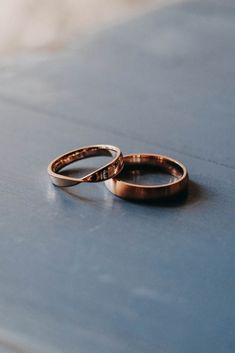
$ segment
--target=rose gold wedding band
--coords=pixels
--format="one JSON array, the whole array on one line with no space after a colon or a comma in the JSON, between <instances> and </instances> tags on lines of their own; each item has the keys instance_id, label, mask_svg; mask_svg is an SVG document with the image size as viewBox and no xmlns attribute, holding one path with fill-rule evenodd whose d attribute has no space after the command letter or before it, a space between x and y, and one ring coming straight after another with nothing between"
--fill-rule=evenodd
<instances>
[{"instance_id":1,"label":"rose gold wedding band","mask_svg":"<svg viewBox=\"0 0 235 353\"><path fill-rule=\"evenodd\" d=\"M122 172L114 178L105 181L105 184L109 191L122 198L136 200L157 200L171 197L178 194L186 189L188 184L188 172L184 165L180 162L169 157L156 154L133 154L122 157L124 158L124 167ZM127 170L141 170L149 168L157 171L162 170L178 179L174 181L166 184L154 185L144 185L127 182L121 179Z\"/></svg>"},{"instance_id":2,"label":"rose gold wedding band","mask_svg":"<svg viewBox=\"0 0 235 353\"><path fill-rule=\"evenodd\" d=\"M90 146L82 147L81 148L71 151L58 157L49 164L48 169L48 173L52 182L54 185L63 187L72 186L84 182L92 183L96 182L100 182L116 176L122 170L123 166L123 156L119 148L111 145L94 145ZM66 166L77 161L94 156L111 156L115 158L109 163L98 169L97 169L81 178L77 178L66 176L58 172Z\"/></svg>"}]
</instances>

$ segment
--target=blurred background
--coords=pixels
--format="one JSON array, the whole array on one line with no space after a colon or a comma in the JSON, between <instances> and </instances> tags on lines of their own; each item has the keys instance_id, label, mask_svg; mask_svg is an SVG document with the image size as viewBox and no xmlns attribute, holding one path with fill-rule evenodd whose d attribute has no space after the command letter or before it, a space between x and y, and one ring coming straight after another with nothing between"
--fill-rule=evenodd
<instances>
[{"instance_id":1,"label":"blurred background","mask_svg":"<svg viewBox=\"0 0 235 353\"><path fill-rule=\"evenodd\" d=\"M26 50L43 49L53 49L61 47L70 38L81 34L85 32L94 31L103 25L112 23L125 17L131 15L136 14L151 7L161 7L171 3L177 2L177 0L39 0L0 0L0 53L6 55Z\"/></svg>"}]
</instances>

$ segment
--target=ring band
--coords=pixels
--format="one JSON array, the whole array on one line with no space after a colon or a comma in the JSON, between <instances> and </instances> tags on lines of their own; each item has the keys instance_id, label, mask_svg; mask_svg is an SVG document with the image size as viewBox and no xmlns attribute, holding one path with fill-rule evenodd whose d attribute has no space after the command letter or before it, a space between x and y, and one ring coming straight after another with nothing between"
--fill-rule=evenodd
<instances>
[{"instance_id":1,"label":"ring band","mask_svg":"<svg viewBox=\"0 0 235 353\"><path fill-rule=\"evenodd\" d=\"M105 184L109 191L122 198L136 200L156 200L171 197L185 190L188 184L188 172L184 165L180 162L165 156L154 154L133 154L122 157L124 158L124 167L122 172L114 178L105 181ZM126 170L132 170L147 169L149 168L153 168L162 170L177 178L177 180L166 184L156 185L145 185L130 183L121 179Z\"/></svg>"},{"instance_id":2,"label":"ring band","mask_svg":"<svg viewBox=\"0 0 235 353\"><path fill-rule=\"evenodd\" d=\"M91 182L91 183L103 181L116 176L118 174L119 174L123 167L123 156L119 148L111 145L93 145L91 146L81 147L81 148L71 151L58 157L49 164L48 169L48 173L52 182L54 185L63 187L72 186L84 182ZM83 159L95 156L110 156L115 157L111 162L100 168L88 174L81 178L76 178L57 173L66 166L82 159Z\"/></svg>"}]
</instances>

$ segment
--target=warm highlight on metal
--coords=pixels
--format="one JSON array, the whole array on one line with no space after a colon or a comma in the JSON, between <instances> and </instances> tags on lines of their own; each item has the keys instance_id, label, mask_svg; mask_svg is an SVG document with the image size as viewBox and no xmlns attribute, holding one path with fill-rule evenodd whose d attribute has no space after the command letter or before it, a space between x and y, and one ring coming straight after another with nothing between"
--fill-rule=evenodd
<instances>
[{"instance_id":1,"label":"warm highlight on metal","mask_svg":"<svg viewBox=\"0 0 235 353\"><path fill-rule=\"evenodd\" d=\"M124 168L121 174L104 182L109 191L122 198L136 200L155 200L168 198L176 195L187 189L188 181L188 172L184 165L180 162L169 157L156 154L134 154L130 155L124 156ZM157 185L146 185L136 184L124 181L121 179L126 170L148 169L149 168L158 168L177 178L175 181L165 184Z\"/></svg>"},{"instance_id":2,"label":"warm highlight on metal","mask_svg":"<svg viewBox=\"0 0 235 353\"><path fill-rule=\"evenodd\" d=\"M57 186L64 187L72 186L83 182L87 182L92 183L104 181L110 178L114 177L119 174L123 167L123 156L119 148L111 145L92 145L90 146L82 147L78 149L68 152L58 157L49 164L48 169L48 173L53 184ZM77 178L66 176L57 172L61 170L66 166L71 164L82 159L89 158L95 156L111 156L115 158L112 161L104 166L88 174L81 178Z\"/></svg>"}]
</instances>

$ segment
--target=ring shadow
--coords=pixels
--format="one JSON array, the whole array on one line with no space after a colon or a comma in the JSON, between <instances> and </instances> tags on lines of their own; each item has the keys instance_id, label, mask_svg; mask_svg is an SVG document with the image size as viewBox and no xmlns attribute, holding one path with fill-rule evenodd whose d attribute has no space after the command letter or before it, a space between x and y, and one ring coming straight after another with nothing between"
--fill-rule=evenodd
<instances>
[{"instance_id":1,"label":"ring shadow","mask_svg":"<svg viewBox=\"0 0 235 353\"><path fill-rule=\"evenodd\" d=\"M161 200L151 201L129 200L120 198L114 195L107 190L106 191L113 197L113 201L124 202L148 207L163 208L163 207L168 208L176 208L194 204L207 200L209 198L209 194L206 189L193 181L189 181L188 189L180 194L170 198ZM73 188L65 187L67 188L60 188L67 194L73 198L83 202L92 203L96 204L98 202L99 204L102 200L101 199L97 200L96 198L87 197L83 195L81 195L79 191Z\"/></svg>"},{"instance_id":2,"label":"ring shadow","mask_svg":"<svg viewBox=\"0 0 235 353\"><path fill-rule=\"evenodd\" d=\"M187 205L194 204L200 201L204 201L210 197L208 191L203 187L194 181L190 179L188 185L188 189L176 195L166 199L157 200L145 201L126 199L122 199L123 201L132 203L146 205L154 207L169 207L167 208L176 207L181 207ZM77 177L82 177L87 174L89 174L92 170L92 168L82 167L78 168L71 168L63 170L63 174L65 175ZM73 189L72 193L67 187L62 189L71 196L85 202L97 202L97 201L79 194L78 192ZM114 199L121 199L114 195L113 195Z\"/></svg>"}]
</instances>

